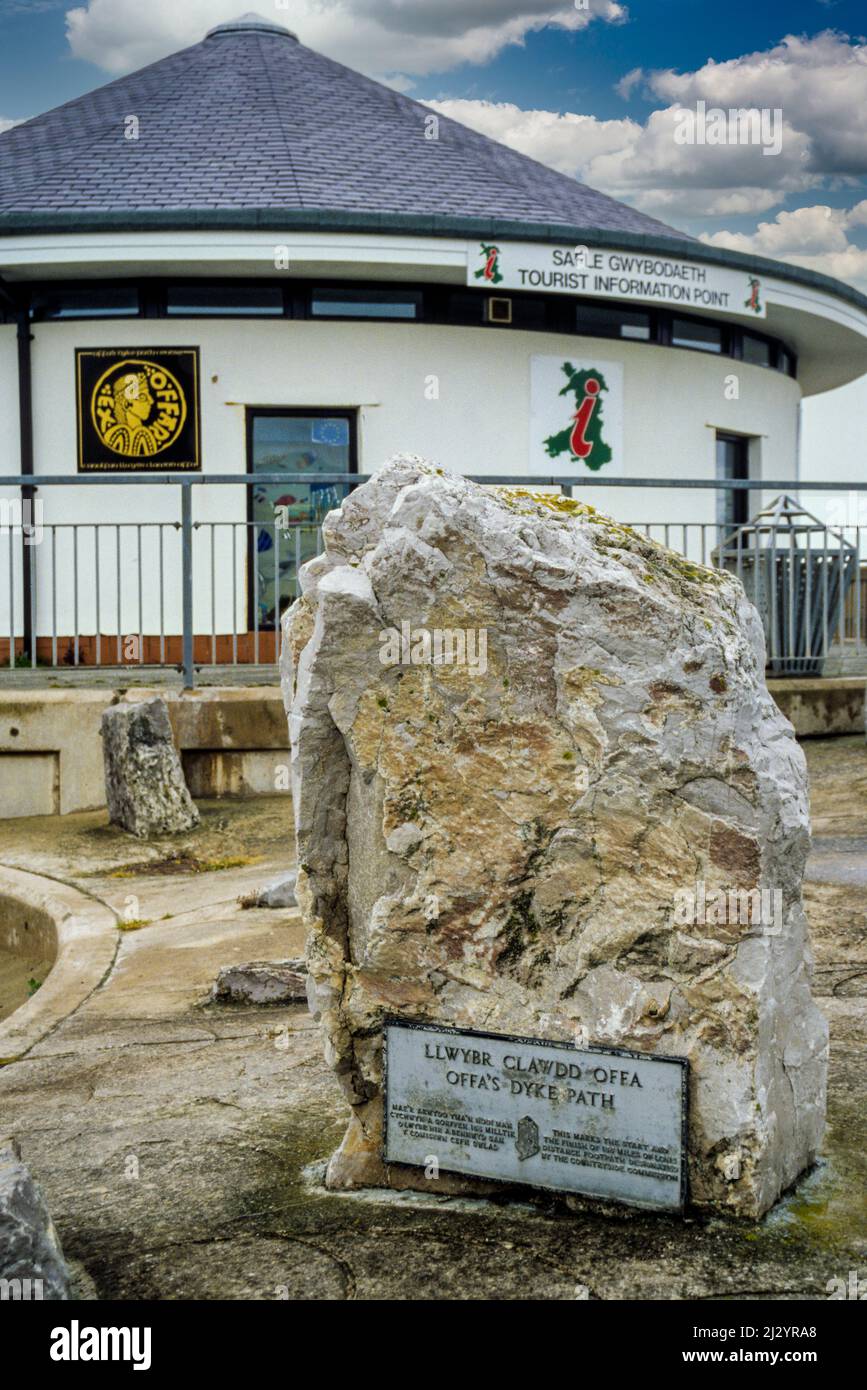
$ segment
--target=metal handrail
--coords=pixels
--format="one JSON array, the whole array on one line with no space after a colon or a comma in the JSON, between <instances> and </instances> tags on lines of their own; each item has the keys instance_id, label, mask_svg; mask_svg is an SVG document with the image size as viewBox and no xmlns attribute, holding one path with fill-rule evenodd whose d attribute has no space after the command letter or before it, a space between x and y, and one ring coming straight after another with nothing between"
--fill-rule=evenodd
<instances>
[{"instance_id":1,"label":"metal handrail","mask_svg":"<svg viewBox=\"0 0 867 1390\"><path fill-rule=\"evenodd\" d=\"M74 617L74 664L79 664L79 553L90 556L88 532L93 531L94 576L92 593L96 606L96 662L101 665L103 636L100 621L111 601L112 574L108 574L108 594L106 598L104 547L105 535L115 531L113 557L107 563L116 569L117 653L121 666L122 606L128 610L131 583L126 581L126 600L122 591L122 570L129 574L130 551L128 546L122 563L120 536L135 528L139 627L156 637L156 624L152 630L143 623L143 574L151 572L145 563L142 533L157 530L159 554L153 565L158 572L160 664L165 664L166 645L164 597L167 591L164 537L180 532L180 608L180 633L171 627L173 641L180 635L182 659L179 666L186 687L194 687L196 675L195 652L194 596L199 604L202 596L194 593L194 535L210 530L210 599L212 660L216 660L217 638L216 596L218 527L228 528L231 550L232 662L238 662L238 553L239 529L249 536L252 527L254 557L261 532L271 532L271 540L264 548L274 550L274 610L269 609L271 576L262 580L255 562L247 598L252 600L252 617L239 631L249 634L256 663L260 657L260 629L268 634L273 616L276 645L279 617L286 595L280 569L281 544L290 597L297 589L297 572L306 552L321 548L321 523L315 518L293 520L295 555L286 549L286 525L276 522L232 519L193 521L193 487L235 486L243 488L318 483L353 488L369 480L371 475L346 472L316 473L308 472L220 474L186 473L133 473L0 475L0 488L13 488L30 497L44 489L74 486L125 487L170 483L181 488L180 519L145 521L59 521L45 524L51 543L46 558L44 587L39 588L39 606L46 602L51 614L51 665L58 665L58 551L62 565L68 565L70 553L64 535L72 531L71 570L60 576L61 603L71 600ZM867 491L867 481L859 482L705 478L693 479L470 474L469 479L488 485L524 488L558 487L568 495L586 487L666 488L676 491L709 490L713 492L789 492L808 491L861 493ZM847 633L854 624L855 637L842 636L845 642L854 641L859 655L863 644L860 571L861 535L867 540L867 527L853 526L842 528L855 534L856 546L850 547L859 577L849 601L843 594L841 622L836 628L826 612L822 612L822 653L811 652L811 636L807 637L805 660L824 657L834 636ZM702 563L715 562L708 545L731 528L715 522L641 522L631 524L648 536L660 536L667 545L680 532L680 549ZM35 581L23 591L27 610L24 631L31 667L37 666L37 587ZM10 540L8 571L9 625L9 664L15 666L16 563ZM34 551L25 547L22 576L37 574ZM811 602L812 568L805 573L807 607ZM6 528L25 537L29 526L14 523ZM741 579L746 550L736 556L736 572ZM827 566L823 576L817 570L816 581L823 580L827 602ZM220 599L223 613L228 613L228 599ZM144 665L144 635L142 639L140 663ZM264 617L260 614L260 596L264 601ZM19 587L16 599L20 605L23 590ZM228 584L225 566L220 579ZM195 559L197 573L202 558Z\"/></svg>"},{"instance_id":2,"label":"metal handrail","mask_svg":"<svg viewBox=\"0 0 867 1390\"><path fill-rule=\"evenodd\" d=\"M663 478L557 475L469 474L455 475L483 485L530 487L619 487L777 492L782 491L858 492L867 491L867 481L841 481L700 478ZM65 474L0 475L0 487L87 486L172 484L187 487L202 485L280 485L288 483L341 483L357 486L377 475L354 473L243 473L239 474L118 472Z\"/></svg>"}]
</instances>

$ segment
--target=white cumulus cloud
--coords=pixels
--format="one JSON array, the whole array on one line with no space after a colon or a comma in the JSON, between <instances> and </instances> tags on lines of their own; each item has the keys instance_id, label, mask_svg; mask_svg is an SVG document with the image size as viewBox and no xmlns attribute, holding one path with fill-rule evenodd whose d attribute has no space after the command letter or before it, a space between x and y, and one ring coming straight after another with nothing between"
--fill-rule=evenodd
<instances>
[{"instance_id":1,"label":"white cumulus cloud","mask_svg":"<svg viewBox=\"0 0 867 1390\"><path fill-rule=\"evenodd\" d=\"M627 8L615 0L590 0L586 10L567 0L287 0L287 4L262 3L261 14L294 30L305 44L365 72L391 75L419 75L448 69L465 62L484 63L494 58L505 46L522 43L528 35L549 26L577 32L597 19L610 23L624 22ZM237 18L243 7L239 0L129 0L91 0L67 13L67 32L73 55L93 62L112 74L123 74L200 40L210 26Z\"/></svg>"},{"instance_id":2,"label":"white cumulus cloud","mask_svg":"<svg viewBox=\"0 0 867 1390\"><path fill-rule=\"evenodd\" d=\"M650 73L646 78L652 93L672 104L692 107L699 99L719 108L759 107L781 110L787 131L796 132L807 153L807 168L820 174L867 175L867 121L863 118L867 99L867 43L830 30L811 37L789 35L770 49L718 63L711 60L694 72L681 74L670 70Z\"/></svg>"},{"instance_id":3,"label":"white cumulus cloud","mask_svg":"<svg viewBox=\"0 0 867 1390\"><path fill-rule=\"evenodd\" d=\"M639 136L641 127L629 119L603 121L592 116L573 113L561 114L544 110L525 110L513 104L465 99L426 102L433 109L567 175L583 178L595 157L620 150Z\"/></svg>"},{"instance_id":4,"label":"white cumulus cloud","mask_svg":"<svg viewBox=\"0 0 867 1390\"><path fill-rule=\"evenodd\" d=\"M834 276L867 291L867 251L849 239L850 229L867 226L867 199L860 201L848 210L819 204L800 208L791 212L781 210L772 222L761 222L754 233L732 233L725 230L703 235L701 239L709 245L758 254L785 261Z\"/></svg>"},{"instance_id":5,"label":"white cumulus cloud","mask_svg":"<svg viewBox=\"0 0 867 1390\"><path fill-rule=\"evenodd\" d=\"M806 172L802 155L803 143L790 131L779 156L765 157L759 146L683 146L675 142L676 107L654 112L644 124L629 118L605 120L582 114L523 109L512 104L466 99L427 102L435 109L539 161L668 221L714 216L759 215L780 203L787 192L802 191L818 183L818 176Z\"/></svg>"},{"instance_id":6,"label":"white cumulus cloud","mask_svg":"<svg viewBox=\"0 0 867 1390\"><path fill-rule=\"evenodd\" d=\"M814 196L824 184L857 182L867 171L867 43L828 30L811 38L788 36L769 49L720 63L709 61L694 72L630 70L616 86L626 100L638 89L663 103L643 121L632 119L599 121L577 113L562 114L478 101L454 101L439 104L445 112L521 151L668 222L683 226L713 219L759 217L784 203L789 195ZM761 143L681 144L674 138L684 110L694 111L699 100L709 109L766 111L766 135L780 133L779 153L765 154Z\"/></svg>"}]
</instances>

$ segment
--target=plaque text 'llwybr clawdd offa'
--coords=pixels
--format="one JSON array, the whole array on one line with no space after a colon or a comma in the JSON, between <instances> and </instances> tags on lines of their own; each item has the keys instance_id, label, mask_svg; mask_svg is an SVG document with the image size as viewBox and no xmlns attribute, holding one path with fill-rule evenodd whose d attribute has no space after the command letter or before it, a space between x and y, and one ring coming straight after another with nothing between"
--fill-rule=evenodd
<instances>
[{"instance_id":1,"label":"plaque text 'llwybr clawdd offa'","mask_svg":"<svg viewBox=\"0 0 867 1390\"><path fill-rule=\"evenodd\" d=\"M425 1167L434 1159L441 1170L680 1212L686 1201L687 1063L685 1059L591 1046L583 1050L548 1040L468 1032L392 1019L384 1027L385 1099L384 1155L386 1162Z\"/></svg>"}]
</instances>

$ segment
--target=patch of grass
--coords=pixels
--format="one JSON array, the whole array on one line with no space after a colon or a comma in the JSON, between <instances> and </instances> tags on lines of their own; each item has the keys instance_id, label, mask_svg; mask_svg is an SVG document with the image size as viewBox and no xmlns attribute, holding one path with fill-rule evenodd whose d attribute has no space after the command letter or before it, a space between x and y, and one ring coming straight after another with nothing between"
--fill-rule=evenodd
<instances>
[{"instance_id":1,"label":"patch of grass","mask_svg":"<svg viewBox=\"0 0 867 1390\"><path fill-rule=\"evenodd\" d=\"M128 920L122 919L117 923L120 930L126 932L135 931L151 924L151 919L130 919Z\"/></svg>"},{"instance_id":2,"label":"patch of grass","mask_svg":"<svg viewBox=\"0 0 867 1390\"><path fill-rule=\"evenodd\" d=\"M227 858L205 861L200 863L197 872L221 871L233 868L247 866L262 862L264 856L260 855L255 856L245 855L226 857Z\"/></svg>"},{"instance_id":3,"label":"patch of grass","mask_svg":"<svg viewBox=\"0 0 867 1390\"><path fill-rule=\"evenodd\" d=\"M107 877L115 879L127 879L152 874L168 875L177 874L196 874L222 871L251 865L261 862L264 856L260 855L239 855L213 859L201 859L187 852L178 852L156 861L143 861L122 866L112 871Z\"/></svg>"},{"instance_id":4,"label":"patch of grass","mask_svg":"<svg viewBox=\"0 0 867 1390\"><path fill-rule=\"evenodd\" d=\"M34 978L30 978L27 983L28 993L31 998L41 986L42 982L37 980Z\"/></svg>"}]
</instances>

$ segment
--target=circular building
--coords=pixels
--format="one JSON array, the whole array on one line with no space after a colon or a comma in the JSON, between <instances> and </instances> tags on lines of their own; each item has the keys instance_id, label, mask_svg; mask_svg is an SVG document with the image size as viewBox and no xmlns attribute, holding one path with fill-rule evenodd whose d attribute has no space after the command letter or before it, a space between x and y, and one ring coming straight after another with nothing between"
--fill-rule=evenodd
<instances>
[{"instance_id":1,"label":"circular building","mask_svg":"<svg viewBox=\"0 0 867 1390\"><path fill-rule=\"evenodd\" d=\"M704 522L711 534L689 542L705 554L717 533L756 509L745 492L624 487L624 480L796 479L799 402L867 372L867 299L852 288L804 269L710 247L505 147L307 48L284 27L250 15L211 30L200 43L8 131L0 137L0 419L5 474L29 479L23 496L40 501L51 544L0 561L13 580L0 595L0 633L35 634L68 660L105 659L133 635L137 660L172 660L185 591L197 637L196 660L271 659L276 616L295 592L297 567L318 545L318 522L346 490L345 474L372 472L394 452L416 452L472 475L611 482L579 494L625 521L665 526ZM193 550L186 560L177 533L181 490L192 500ZM87 486L39 486L50 475L81 475ZM170 483L192 476L201 484L185 490ZM22 492L6 487L7 507Z\"/></svg>"}]
</instances>

